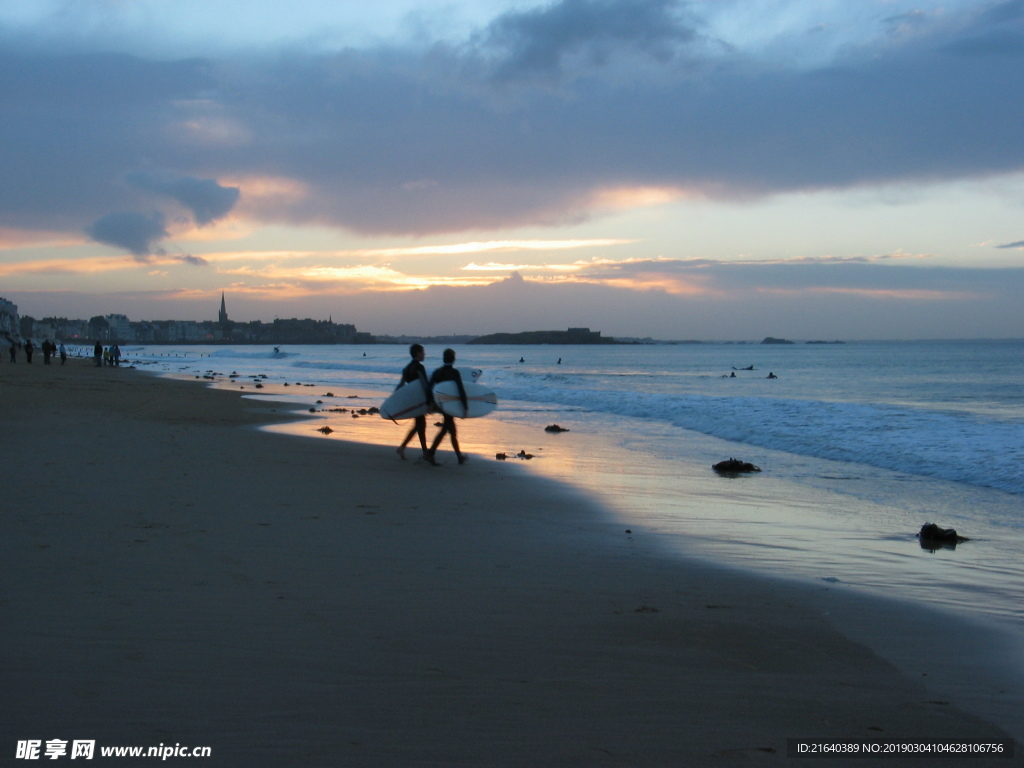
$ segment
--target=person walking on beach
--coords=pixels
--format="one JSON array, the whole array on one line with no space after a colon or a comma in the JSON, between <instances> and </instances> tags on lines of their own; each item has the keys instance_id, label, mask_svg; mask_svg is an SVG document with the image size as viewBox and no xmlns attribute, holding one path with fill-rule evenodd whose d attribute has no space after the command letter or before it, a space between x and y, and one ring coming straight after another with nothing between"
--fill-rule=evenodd
<instances>
[{"instance_id":1,"label":"person walking on beach","mask_svg":"<svg viewBox=\"0 0 1024 768\"><path fill-rule=\"evenodd\" d=\"M8 337L8 341L10 342L9 353L10 363L16 363L16 354L18 345L14 341Z\"/></svg>"},{"instance_id":2,"label":"person walking on beach","mask_svg":"<svg viewBox=\"0 0 1024 768\"><path fill-rule=\"evenodd\" d=\"M61 361L62 366L66 364L67 356L67 350L63 341L59 344L59 353Z\"/></svg>"},{"instance_id":3,"label":"person walking on beach","mask_svg":"<svg viewBox=\"0 0 1024 768\"><path fill-rule=\"evenodd\" d=\"M431 387L424 367L422 362L425 358L425 351L422 345L417 343L410 346L411 362L403 369L401 380L396 390L401 387L417 381L421 382L424 391L430 403ZM426 415L421 415L414 418L414 424L397 450L398 455L404 460L406 447L414 435L418 435L423 457L425 458L428 452L426 440Z\"/></svg>"},{"instance_id":4,"label":"person walking on beach","mask_svg":"<svg viewBox=\"0 0 1024 768\"><path fill-rule=\"evenodd\" d=\"M456 358L455 351L449 348L444 351L443 356L444 365L433 372L430 378L430 392L432 393L434 386L444 381L456 381L464 410L468 413L468 401L460 372L452 366ZM461 451L458 443L455 422L451 415L444 413L442 426L435 438L428 452L424 455L424 459L432 464L436 464L435 456L436 451L446 434L450 435L450 439L458 460L459 465L465 463L467 458Z\"/></svg>"},{"instance_id":5,"label":"person walking on beach","mask_svg":"<svg viewBox=\"0 0 1024 768\"><path fill-rule=\"evenodd\" d=\"M101 342L97 341L94 347L94 360L96 367L101 367L103 358L103 348Z\"/></svg>"},{"instance_id":6,"label":"person walking on beach","mask_svg":"<svg viewBox=\"0 0 1024 768\"><path fill-rule=\"evenodd\" d=\"M112 363L115 367L119 367L121 355L120 347L115 343L111 348L111 359Z\"/></svg>"},{"instance_id":7,"label":"person walking on beach","mask_svg":"<svg viewBox=\"0 0 1024 768\"><path fill-rule=\"evenodd\" d=\"M41 347L45 365L50 365L51 361L50 359L55 349L49 339L45 339Z\"/></svg>"},{"instance_id":8,"label":"person walking on beach","mask_svg":"<svg viewBox=\"0 0 1024 768\"><path fill-rule=\"evenodd\" d=\"M27 363L31 364L32 360L32 355L35 348L30 338L25 342L24 346L25 354L26 352Z\"/></svg>"}]
</instances>

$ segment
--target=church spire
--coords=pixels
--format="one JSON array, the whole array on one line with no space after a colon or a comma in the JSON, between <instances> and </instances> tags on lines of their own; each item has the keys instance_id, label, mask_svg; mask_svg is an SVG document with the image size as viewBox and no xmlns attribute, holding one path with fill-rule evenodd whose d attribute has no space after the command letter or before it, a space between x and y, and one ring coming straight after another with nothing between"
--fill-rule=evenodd
<instances>
[{"instance_id":1,"label":"church spire","mask_svg":"<svg viewBox=\"0 0 1024 768\"><path fill-rule=\"evenodd\" d=\"M225 296L222 291L222 298L221 305L218 317L218 320L221 325L225 325L229 322L227 313L226 309Z\"/></svg>"}]
</instances>

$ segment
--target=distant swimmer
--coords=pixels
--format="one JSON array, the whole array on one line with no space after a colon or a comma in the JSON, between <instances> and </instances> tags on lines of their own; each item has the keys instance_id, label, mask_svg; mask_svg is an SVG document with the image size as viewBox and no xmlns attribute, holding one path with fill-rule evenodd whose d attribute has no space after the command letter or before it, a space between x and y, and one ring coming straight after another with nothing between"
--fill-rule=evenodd
<instances>
[{"instance_id":1,"label":"distant swimmer","mask_svg":"<svg viewBox=\"0 0 1024 768\"><path fill-rule=\"evenodd\" d=\"M275 346L273 349L275 354L280 354L281 352L281 350L279 346Z\"/></svg>"},{"instance_id":2,"label":"distant swimmer","mask_svg":"<svg viewBox=\"0 0 1024 768\"><path fill-rule=\"evenodd\" d=\"M557 360L557 364L562 364L562 358L560 358Z\"/></svg>"},{"instance_id":3,"label":"distant swimmer","mask_svg":"<svg viewBox=\"0 0 1024 768\"><path fill-rule=\"evenodd\" d=\"M729 376L731 378L736 378L736 374L734 370Z\"/></svg>"},{"instance_id":4,"label":"distant swimmer","mask_svg":"<svg viewBox=\"0 0 1024 768\"><path fill-rule=\"evenodd\" d=\"M769 372L769 375L765 378L771 379L775 379L779 378L772 372Z\"/></svg>"},{"instance_id":5,"label":"distant swimmer","mask_svg":"<svg viewBox=\"0 0 1024 768\"><path fill-rule=\"evenodd\" d=\"M525 361L524 357L521 357L519 360L520 363L524 363Z\"/></svg>"}]
</instances>

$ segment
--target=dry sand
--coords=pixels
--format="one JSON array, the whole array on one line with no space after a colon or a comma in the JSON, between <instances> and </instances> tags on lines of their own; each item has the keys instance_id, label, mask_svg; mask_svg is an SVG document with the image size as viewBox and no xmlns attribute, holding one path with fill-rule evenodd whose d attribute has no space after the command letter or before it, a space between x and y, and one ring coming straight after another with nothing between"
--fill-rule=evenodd
<instances>
[{"instance_id":1,"label":"dry sand","mask_svg":"<svg viewBox=\"0 0 1024 768\"><path fill-rule=\"evenodd\" d=\"M662 766L785 763L787 737L838 741L1006 739L1007 733L953 706L840 632L797 589L665 555L576 493L530 476L520 467L482 459L437 469L398 460L391 448L269 434L254 427L278 417L274 404L243 400L239 395L71 359L66 367L0 363L4 460L1 464L3 594L0 599L1 749L13 758L18 739L88 739L100 745L210 745L215 766ZM1021 764L1015 760L968 760L971 766ZM872 759L871 765L906 765L906 759Z\"/></svg>"}]
</instances>

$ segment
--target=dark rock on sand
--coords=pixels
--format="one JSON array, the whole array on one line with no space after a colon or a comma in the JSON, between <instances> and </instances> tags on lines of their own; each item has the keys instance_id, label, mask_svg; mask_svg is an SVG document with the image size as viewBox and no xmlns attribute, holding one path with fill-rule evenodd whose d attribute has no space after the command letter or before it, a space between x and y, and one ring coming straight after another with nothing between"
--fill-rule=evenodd
<instances>
[{"instance_id":1,"label":"dark rock on sand","mask_svg":"<svg viewBox=\"0 0 1024 768\"><path fill-rule=\"evenodd\" d=\"M934 552L941 548L955 549L957 544L969 540L967 537L960 536L954 528L942 528L933 523L925 523L917 534L921 548Z\"/></svg>"},{"instance_id":2,"label":"dark rock on sand","mask_svg":"<svg viewBox=\"0 0 1024 768\"><path fill-rule=\"evenodd\" d=\"M751 463L738 460L733 457L725 461L722 461L712 466L713 470L721 474L733 475L741 473L761 472L761 469Z\"/></svg>"}]
</instances>

